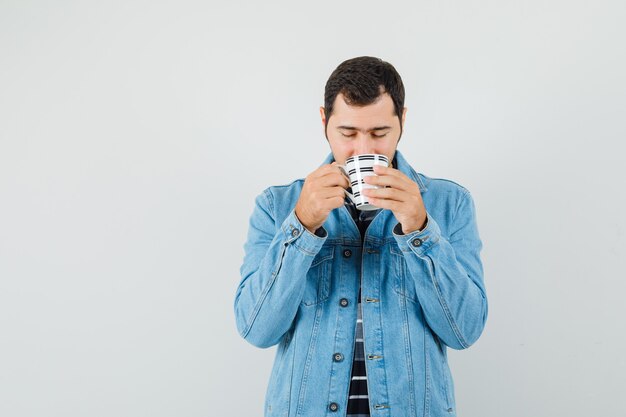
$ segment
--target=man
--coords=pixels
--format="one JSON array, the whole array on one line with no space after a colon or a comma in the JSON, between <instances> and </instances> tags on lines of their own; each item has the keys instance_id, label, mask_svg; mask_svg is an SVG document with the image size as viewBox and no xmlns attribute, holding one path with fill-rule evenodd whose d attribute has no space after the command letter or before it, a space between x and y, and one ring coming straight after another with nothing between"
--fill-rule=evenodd
<instances>
[{"instance_id":1,"label":"man","mask_svg":"<svg viewBox=\"0 0 626 417\"><path fill-rule=\"evenodd\" d=\"M254 345L263 348L279 344L266 396L265 416L437 416L456 416L453 382L447 362L447 347L464 350L476 341L482 332L488 312L480 253L482 246L477 229L474 203L468 190L452 181L428 177L415 171L396 149L406 117L403 82L393 66L377 58L361 57L342 62L328 79L325 91L325 106L319 109L331 153L321 166L306 177L288 185L270 187L257 197L251 220L234 308L239 334ZM348 157L359 154L383 154L394 163L389 167L376 167L376 176L366 178L366 182L380 187L365 192L370 202L379 210L359 212L344 194L350 185L337 164L344 165Z\"/></svg>"}]
</instances>

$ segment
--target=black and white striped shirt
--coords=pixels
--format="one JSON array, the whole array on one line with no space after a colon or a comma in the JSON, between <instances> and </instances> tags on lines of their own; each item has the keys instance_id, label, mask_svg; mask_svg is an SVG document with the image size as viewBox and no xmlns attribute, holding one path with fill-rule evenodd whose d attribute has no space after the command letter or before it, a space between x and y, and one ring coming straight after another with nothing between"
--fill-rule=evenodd
<instances>
[{"instance_id":1,"label":"black and white striped shirt","mask_svg":"<svg viewBox=\"0 0 626 417\"><path fill-rule=\"evenodd\" d=\"M370 415L365 358L362 314L361 301L361 288L359 288L358 303L358 310L355 337L355 344L347 410L346 417L364 417ZM380 209L371 211L359 211L350 199L346 198L345 203L346 207L352 216L360 232L362 244L364 241L365 233L369 225L373 219L380 211ZM395 157L392 162L392 167L397 168Z\"/></svg>"},{"instance_id":2,"label":"black and white striped shirt","mask_svg":"<svg viewBox=\"0 0 626 417\"><path fill-rule=\"evenodd\" d=\"M361 291L359 287L358 304L358 310L355 337L355 345L347 410L346 417L362 417L370 415L365 358L362 319L361 296ZM361 239L363 243L366 230L372 220L380 210L370 211L359 211L349 199L346 199L346 205L361 233Z\"/></svg>"}]
</instances>

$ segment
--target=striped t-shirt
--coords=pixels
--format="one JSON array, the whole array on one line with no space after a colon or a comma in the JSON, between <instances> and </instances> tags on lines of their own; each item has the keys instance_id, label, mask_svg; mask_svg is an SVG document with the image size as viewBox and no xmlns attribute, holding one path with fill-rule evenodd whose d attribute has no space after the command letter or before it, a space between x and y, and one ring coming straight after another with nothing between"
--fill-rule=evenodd
<instances>
[{"instance_id":1,"label":"striped t-shirt","mask_svg":"<svg viewBox=\"0 0 626 417\"><path fill-rule=\"evenodd\" d=\"M362 321L361 292L359 287L357 321L355 335L355 344L351 377L346 417L361 417L370 415L367 382L364 347L364 342ZM365 232L372 220L380 210L370 211L359 211L349 199L346 199L346 205L360 231L362 243L364 240Z\"/></svg>"},{"instance_id":2,"label":"striped t-shirt","mask_svg":"<svg viewBox=\"0 0 626 417\"><path fill-rule=\"evenodd\" d=\"M361 301L361 288L359 287L357 321L355 335L355 344L347 410L346 417L362 417L370 415L368 390L365 360L364 343ZM364 242L365 233L369 225L374 218L381 210L360 211L349 198L346 198L345 205L359 229L361 236L361 242ZM397 169L397 163L395 158L392 159L392 167Z\"/></svg>"}]
</instances>

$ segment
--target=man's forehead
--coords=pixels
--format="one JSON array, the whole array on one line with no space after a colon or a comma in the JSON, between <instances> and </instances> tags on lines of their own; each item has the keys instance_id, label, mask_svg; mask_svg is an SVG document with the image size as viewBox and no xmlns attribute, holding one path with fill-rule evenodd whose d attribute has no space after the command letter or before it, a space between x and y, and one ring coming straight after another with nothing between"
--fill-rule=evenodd
<instances>
[{"instance_id":1,"label":"man's forehead","mask_svg":"<svg viewBox=\"0 0 626 417\"><path fill-rule=\"evenodd\" d=\"M346 117L341 115L338 117L333 116L331 120L335 129L344 130L356 130L365 132L372 131L378 131L392 128L400 123L395 115L389 115L389 117L371 117L367 116L359 117Z\"/></svg>"},{"instance_id":2,"label":"man's forehead","mask_svg":"<svg viewBox=\"0 0 626 417\"><path fill-rule=\"evenodd\" d=\"M370 131L376 131L390 129L399 124L397 117L391 115L388 117L332 117L331 121L334 125L334 129L347 130L357 130L365 132Z\"/></svg>"}]
</instances>

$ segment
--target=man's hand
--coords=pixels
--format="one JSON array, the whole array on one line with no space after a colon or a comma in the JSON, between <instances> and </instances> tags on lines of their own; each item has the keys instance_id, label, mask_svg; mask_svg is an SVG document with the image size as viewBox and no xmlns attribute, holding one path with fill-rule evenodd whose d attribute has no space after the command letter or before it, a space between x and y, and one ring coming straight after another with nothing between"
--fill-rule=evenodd
<instances>
[{"instance_id":1,"label":"man's hand","mask_svg":"<svg viewBox=\"0 0 626 417\"><path fill-rule=\"evenodd\" d=\"M300 196L296 204L295 213L303 226L313 233L322 226L328 216L333 209L340 207L344 204L345 195L345 191L349 186L349 181L334 161L333 164L324 165L314 171L306 177Z\"/></svg>"},{"instance_id":2,"label":"man's hand","mask_svg":"<svg viewBox=\"0 0 626 417\"><path fill-rule=\"evenodd\" d=\"M425 226L427 218L426 210L417 184L400 171L394 168L375 165L373 170L377 176L369 176L364 178L365 183L382 187L378 189L369 189L363 190L363 194L367 197L370 203L378 207L391 210L398 221L401 225L403 234L407 234L417 230L421 230Z\"/></svg>"}]
</instances>

